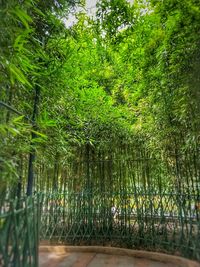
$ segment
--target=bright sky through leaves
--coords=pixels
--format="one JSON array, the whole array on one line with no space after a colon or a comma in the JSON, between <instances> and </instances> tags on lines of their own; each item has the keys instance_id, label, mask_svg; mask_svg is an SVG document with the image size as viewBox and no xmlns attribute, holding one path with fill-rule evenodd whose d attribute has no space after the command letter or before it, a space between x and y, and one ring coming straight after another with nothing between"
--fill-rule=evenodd
<instances>
[{"instance_id":1,"label":"bright sky through leaves","mask_svg":"<svg viewBox=\"0 0 200 267\"><path fill-rule=\"evenodd\" d=\"M99 0L86 0L86 4L85 8L89 16L93 17L95 15L96 9L96 5L98 1ZM69 19L63 20L65 21L65 25L68 27L72 26L76 21L76 19L74 15L75 14L70 14L68 18ZM134 0L127 0L127 2L133 3ZM81 8L78 8L78 12L80 9Z\"/></svg>"}]
</instances>

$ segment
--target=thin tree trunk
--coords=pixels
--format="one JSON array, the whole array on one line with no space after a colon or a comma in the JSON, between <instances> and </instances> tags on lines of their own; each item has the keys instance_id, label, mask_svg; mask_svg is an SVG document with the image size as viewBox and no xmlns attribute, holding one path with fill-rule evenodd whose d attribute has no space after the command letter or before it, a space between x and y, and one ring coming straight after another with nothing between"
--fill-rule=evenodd
<instances>
[{"instance_id":1,"label":"thin tree trunk","mask_svg":"<svg viewBox=\"0 0 200 267\"><path fill-rule=\"evenodd\" d=\"M28 174L27 190L27 194L28 196L32 195L33 186L34 180L34 164L36 156L36 151L34 145L34 139L37 137L35 133L33 132L32 131L31 142L31 150L29 156ZM38 112L38 108L40 92L40 89L38 85L36 85L35 92L34 105L32 119L32 124L33 122L32 129L35 130L36 130L36 119Z\"/></svg>"}]
</instances>

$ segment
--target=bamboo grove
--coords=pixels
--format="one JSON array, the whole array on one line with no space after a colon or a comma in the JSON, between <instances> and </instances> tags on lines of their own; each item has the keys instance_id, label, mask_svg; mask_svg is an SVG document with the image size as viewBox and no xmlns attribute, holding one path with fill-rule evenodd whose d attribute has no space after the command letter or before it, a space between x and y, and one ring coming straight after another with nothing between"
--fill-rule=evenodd
<instances>
[{"instance_id":1,"label":"bamboo grove","mask_svg":"<svg viewBox=\"0 0 200 267\"><path fill-rule=\"evenodd\" d=\"M7 1L1 0L0 55L1 60L0 75L1 90L0 137L1 201L9 195L13 197L40 191L49 192L71 190L75 192L93 188L105 191L109 188L118 191L132 186L134 181L130 179L129 161L139 160L142 171L136 171L138 187L166 188L188 193L193 192L198 199L199 185L200 97L199 80L200 52L199 48L200 8L197 0L135 1L133 5L124 0L102 0L97 3L96 16L92 18L80 8L85 4L78 1L19 1L15 0ZM75 10L82 10L76 13L76 22L71 26L66 26L65 19ZM148 162L154 160L158 162L148 182ZM114 161L126 162L122 182L119 174L121 170Z\"/></svg>"},{"instance_id":2,"label":"bamboo grove","mask_svg":"<svg viewBox=\"0 0 200 267\"><path fill-rule=\"evenodd\" d=\"M154 250L173 253L200 260L200 103L200 48L200 9L199 0L137 0L133 1L119 0L98 0L93 16L86 12L84 1L78 0L0 0L0 235L0 261L10 265L9 258L20 266L37 266L37 247L39 240L68 244L106 245ZM74 16L73 23L68 22Z\"/></svg>"}]
</instances>

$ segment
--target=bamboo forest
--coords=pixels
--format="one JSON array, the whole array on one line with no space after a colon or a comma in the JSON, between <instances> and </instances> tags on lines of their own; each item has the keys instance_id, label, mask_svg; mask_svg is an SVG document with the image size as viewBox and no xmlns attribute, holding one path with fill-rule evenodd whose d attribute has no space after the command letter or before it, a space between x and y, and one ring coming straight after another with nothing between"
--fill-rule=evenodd
<instances>
[{"instance_id":1,"label":"bamboo forest","mask_svg":"<svg viewBox=\"0 0 200 267\"><path fill-rule=\"evenodd\" d=\"M0 267L41 267L39 260L40 248L43 244L51 246L97 246L163 253L185 258L197 265L175 265L179 266L199 266L200 257L200 4L198 0L20 0L0 0Z\"/></svg>"}]
</instances>

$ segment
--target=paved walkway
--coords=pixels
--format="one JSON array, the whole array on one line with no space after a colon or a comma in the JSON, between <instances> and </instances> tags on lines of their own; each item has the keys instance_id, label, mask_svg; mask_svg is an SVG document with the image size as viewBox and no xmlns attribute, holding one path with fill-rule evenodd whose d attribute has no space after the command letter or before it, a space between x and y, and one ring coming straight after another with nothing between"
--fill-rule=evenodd
<instances>
[{"instance_id":1,"label":"paved walkway","mask_svg":"<svg viewBox=\"0 0 200 267\"><path fill-rule=\"evenodd\" d=\"M131 257L127 256L113 255L99 253L87 252L67 252L63 253L55 252L40 252L40 256L39 258L40 262L39 267L178 267L170 263L163 263L156 261L138 258Z\"/></svg>"}]
</instances>

